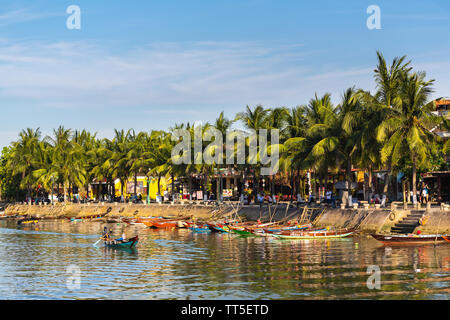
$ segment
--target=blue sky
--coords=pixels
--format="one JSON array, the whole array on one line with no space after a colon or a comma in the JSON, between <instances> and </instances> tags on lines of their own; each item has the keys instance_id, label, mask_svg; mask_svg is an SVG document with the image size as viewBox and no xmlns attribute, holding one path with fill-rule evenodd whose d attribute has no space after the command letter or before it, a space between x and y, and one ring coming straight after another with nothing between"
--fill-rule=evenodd
<instances>
[{"instance_id":1,"label":"blue sky","mask_svg":"<svg viewBox=\"0 0 450 320\"><path fill-rule=\"evenodd\" d=\"M45 135L58 125L97 132L100 137L112 137L113 128L133 128L137 130L166 129L175 123L213 120L223 109L229 118L248 105L262 104L267 107L294 106L307 103L314 94L332 93L334 102L338 103L341 93L350 85L373 90L373 71L376 61L376 50L380 50L389 61L395 56L408 55L416 69L427 71L429 77L436 79L435 96L450 96L450 2L446 0L422 1L381 1L377 0L315 1L271 1L267 0L187 1L50 0L18 1L2 0L0 8L0 105L1 111L0 148L15 139L22 128L39 126ZM368 30L366 8L373 3L381 8L381 30ZM81 8L81 30L66 29L67 7L74 4Z\"/></svg>"}]
</instances>

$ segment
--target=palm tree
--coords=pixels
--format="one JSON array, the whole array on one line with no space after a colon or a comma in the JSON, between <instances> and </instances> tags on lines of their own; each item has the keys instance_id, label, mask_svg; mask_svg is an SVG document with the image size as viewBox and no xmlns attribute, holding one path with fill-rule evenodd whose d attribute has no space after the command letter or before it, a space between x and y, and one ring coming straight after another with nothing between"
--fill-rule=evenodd
<instances>
[{"instance_id":1,"label":"palm tree","mask_svg":"<svg viewBox=\"0 0 450 320\"><path fill-rule=\"evenodd\" d=\"M102 196L103 192L102 188L103 184L103 180L106 180L107 186L110 181L113 182L113 163L112 158L113 150L113 145L110 140L106 138L96 142L92 150L89 155L94 166L93 167L90 172L92 177L95 177L98 182L97 197L99 201ZM114 196L114 193L110 196Z\"/></svg>"},{"instance_id":2,"label":"palm tree","mask_svg":"<svg viewBox=\"0 0 450 320\"><path fill-rule=\"evenodd\" d=\"M127 157L129 151L131 147L128 137L130 132L125 133L124 130L120 130L115 129L115 136L112 141L112 152L110 160L111 164L112 171L111 172L113 179L119 179L121 184L121 192L122 200L124 197L124 188L127 182L130 175L130 168Z\"/></svg>"},{"instance_id":3,"label":"palm tree","mask_svg":"<svg viewBox=\"0 0 450 320\"><path fill-rule=\"evenodd\" d=\"M244 126L249 129L257 131L266 127L265 125L268 120L269 109L264 109L261 105L257 105L252 111L247 104L245 111L237 114L235 120L239 120L243 122Z\"/></svg>"},{"instance_id":4,"label":"palm tree","mask_svg":"<svg viewBox=\"0 0 450 320\"><path fill-rule=\"evenodd\" d=\"M237 114L235 120L240 120L244 125L247 129L254 130L258 134L259 129L266 129L268 120L269 111L268 109L264 109L261 105L257 105L253 110L247 105L245 111ZM254 182L254 188L253 193L256 201L256 194L259 190L259 182L260 162L256 160L256 164L252 165ZM255 160L250 159L251 155L248 156L247 163L251 163ZM249 138L246 142L248 148L250 148L249 143ZM256 150L257 157L260 151Z\"/></svg>"},{"instance_id":5,"label":"palm tree","mask_svg":"<svg viewBox=\"0 0 450 320\"><path fill-rule=\"evenodd\" d=\"M33 164L39 144L39 141L41 133L39 129L34 130L28 127L26 130L22 130L19 135L20 139L17 141L12 143L13 149L11 156L7 164L12 169L14 174L21 173L21 187L27 187L27 197L31 197L31 188L35 181L33 174L34 169Z\"/></svg>"},{"instance_id":6,"label":"palm tree","mask_svg":"<svg viewBox=\"0 0 450 320\"><path fill-rule=\"evenodd\" d=\"M130 171L134 176L134 195L137 196L137 178L138 174L142 171L146 164L148 158L147 147L147 140L148 135L144 132L141 132L136 135L134 131L135 130L131 130L129 136L129 143L130 145L129 150L126 156L127 160L128 160L127 165Z\"/></svg>"},{"instance_id":7,"label":"palm tree","mask_svg":"<svg viewBox=\"0 0 450 320\"><path fill-rule=\"evenodd\" d=\"M54 138L48 136L43 140L49 143L53 148L53 156L52 160L56 168L57 173L63 184L64 192L64 202L67 202L67 193L69 185L74 184L79 187L82 187L86 181L86 171L84 165L84 155L80 146L71 141L72 136L72 132L70 129L66 129L62 126L58 127L60 128L53 130Z\"/></svg>"},{"instance_id":8,"label":"palm tree","mask_svg":"<svg viewBox=\"0 0 450 320\"><path fill-rule=\"evenodd\" d=\"M358 90L357 95L361 102L361 108L350 112L345 120L344 129L350 129L352 125L352 122L356 121L360 126L360 133L357 140L358 151L355 157L356 162L360 168L364 168L368 175L367 189L364 190L364 199L367 200L371 198L371 194L374 192L373 185L373 171L382 167L383 164L381 160L380 153L382 145L376 138L375 132L382 121L384 117L383 107L378 102L368 91Z\"/></svg>"},{"instance_id":9,"label":"palm tree","mask_svg":"<svg viewBox=\"0 0 450 320\"><path fill-rule=\"evenodd\" d=\"M175 172L173 169L171 157L171 152L174 145L169 134L163 131L152 131L149 138L149 156L147 164L147 171L149 176L155 174L157 175L158 179L157 185L158 187L158 195L161 195L161 177L167 177L170 173L173 181L173 176Z\"/></svg>"},{"instance_id":10,"label":"palm tree","mask_svg":"<svg viewBox=\"0 0 450 320\"><path fill-rule=\"evenodd\" d=\"M322 138L315 143L311 151L311 155L318 163L327 162L334 158L338 169L342 164L345 168L346 174L346 192L344 192L344 199L348 191L348 203L350 206L352 201L350 192L352 182L351 173L354 155L357 150L357 141L359 137L359 120L352 118L353 113L361 109L361 105L355 88L348 88L343 94L341 102L336 109L318 110L324 121L321 123L316 123L310 127L309 132L312 135L318 135Z\"/></svg>"},{"instance_id":11,"label":"palm tree","mask_svg":"<svg viewBox=\"0 0 450 320\"><path fill-rule=\"evenodd\" d=\"M331 103L331 94L327 93L318 98L317 93L314 98L310 100L307 106L305 115L308 129L306 133L306 140L304 143L304 151L306 152L306 156L302 159L302 165L310 170L310 179L309 186L313 194L316 194L317 190L316 180L324 180L325 185L327 181L329 167L338 167L338 164L341 160L338 155L326 152L320 154L316 153L320 145L316 146L316 152L314 148L321 140L323 144L326 140L322 141L325 136L326 138L326 131L335 126L337 131L339 127L337 115L338 109Z\"/></svg>"},{"instance_id":12,"label":"palm tree","mask_svg":"<svg viewBox=\"0 0 450 320\"><path fill-rule=\"evenodd\" d=\"M75 135L74 142L78 144L82 149L85 156L85 162L86 180L86 184L85 188L86 196L89 195L89 183L93 180L95 176L93 173L94 169L97 165L99 160L97 157L97 151L101 146L101 141L96 139L96 133L92 134L86 130L82 130L80 133Z\"/></svg>"},{"instance_id":13,"label":"palm tree","mask_svg":"<svg viewBox=\"0 0 450 320\"><path fill-rule=\"evenodd\" d=\"M306 140L306 136L307 120L305 116L306 110L306 106L300 106L290 109L286 117L286 125L281 133L281 142L282 140L285 151L280 156L281 164L280 166L284 172L289 172L289 179L291 187L291 201L292 201L294 194L300 194L300 169L302 168L301 164L307 155L305 152L304 144ZM303 191L302 194L304 196Z\"/></svg>"},{"instance_id":14,"label":"palm tree","mask_svg":"<svg viewBox=\"0 0 450 320\"><path fill-rule=\"evenodd\" d=\"M378 132L378 139L385 142L381 151L381 155L383 160L390 158L393 165L397 164L402 157L406 154L410 157L412 164L412 174L413 202L416 203L416 185L417 165L425 160L428 154L428 147L434 141L434 136L428 129L438 124L438 117L432 115L433 103L428 101L432 92L432 87L434 80L425 80L426 75L425 72L412 73L402 72L399 101L390 111L380 126Z\"/></svg>"},{"instance_id":15,"label":"palm tree","mask_svg":"<svg viewBox=\"0 0 450 320\"><path fill-rule=\"evenodd\" d=\"M377 108L381 118L380 125L388 118L390 113L393 108L398 108L400 101L401 84L403 76L401 75L411 72L410 61L406 61L406 56L399 57L395 57L389 67L388 67L384 56L379 52L377 52L377 57L378 61L376 69L374 71L374 77L377 90L373 98L378 106ZM387 168L387 174L383 191L383 198L387 197L390 178L392 174L392 160L390 155L382 160ZM387 137L392 134L389 132L385 132ZM386 142L378 139L380 143L384 144ZM380 138L384 135L376 135ZM377 129L378 132L381 129Z\"/></svg>"},{"instance_id":16,"label":"palm tree","mask_svg":"<svg viewBox=\"0 0 450 320\"><path fill-rule=\"evenodd\" d=\"M36 182L42 185L46 190L50 190L51 198L53 204L53 197L54 183L59 181L59 175L58 168L55 164L54 159L54 150L52 146L48 144L43 141L42 140L39 144L35 158L35 166L37 169L33 171L33 174L36 179Z\"/></svg>"}]
</instances>

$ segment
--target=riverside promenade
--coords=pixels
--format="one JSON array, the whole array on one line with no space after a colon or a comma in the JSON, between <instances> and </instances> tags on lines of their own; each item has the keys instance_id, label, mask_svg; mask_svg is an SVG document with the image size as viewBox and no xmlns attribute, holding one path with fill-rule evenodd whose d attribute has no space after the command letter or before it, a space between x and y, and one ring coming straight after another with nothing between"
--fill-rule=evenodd
<instances>
[{"instance_id":1,"label":"riverside promenade","mask_svg":"<svg viewBox=\"0 0 450 320\"><path fill-rule=\"evenodd\" d=\"M421 232L430 234L437 233L450 234L450 211L447 205L422 207L413 207L409 205L406 209L401 205L390 204L387 208L383 208L365 205L361 208L336 208L315 204L310 206L285 203L257 205L240 205L236 202L226 202L220 205L199 203L192 201L182 203L170 204L134 204L112 203L68 204L60 203L44 205L12 204L6 206L4 215L12 217L23 216L39 219L81 218L95 216L103 216L106 220L121 217L149 217L154 216L196 218L204 220L222 219L228 217L236 217L236 213L241 218L248 220L276 221L296 219L306 222L313 222L315 226L322 227L326 226L355 228L367 232L387 232L408 220L411 216L418 217L427 216L426 224L417 227Z\"/></svg>"}]
</instances>

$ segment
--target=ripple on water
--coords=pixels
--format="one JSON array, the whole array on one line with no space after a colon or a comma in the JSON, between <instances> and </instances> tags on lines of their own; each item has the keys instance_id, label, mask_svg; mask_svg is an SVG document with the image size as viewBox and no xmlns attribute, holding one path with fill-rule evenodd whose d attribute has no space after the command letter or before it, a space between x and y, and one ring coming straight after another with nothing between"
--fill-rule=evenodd
<instances>
[{"instance_id":1,"label":"ripple on water","mask_svg":"<svg viewBox=\"0 0 450 320\"><path fill-rule=\"evenodd\" d=\"M167 231L133 227L126 227L126 235L139 234L140 241L136 250L120 250L93 246L103 228L103 223L40 223L39 228L17 228L15 224L0 221L0 295L6 299L406 299L448 299L450 295L450 246L434 246L387 248L372 239L360 237L346 239L294 241L265 238L240 237L230 234L194 234L187 230ZM371 290L367 288L367 267L372 265L379 266L381 273L381 290ZM68 290L67 282L71 274L66 272L68 266L74 264L80 268L80 289ZM113 233L119 237L123 230L123 225L112 224Z\"/></svg>"}]
</instances>

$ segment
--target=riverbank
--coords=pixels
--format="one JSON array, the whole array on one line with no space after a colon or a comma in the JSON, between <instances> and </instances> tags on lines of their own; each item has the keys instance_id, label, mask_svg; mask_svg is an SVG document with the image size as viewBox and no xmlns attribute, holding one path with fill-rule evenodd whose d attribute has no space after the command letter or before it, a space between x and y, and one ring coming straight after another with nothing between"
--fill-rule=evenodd
<instances>
[{"instance_id":1,"label":"riverbank","mask_svg":"<svg viewBox=\"0 0 450 320\"><path fill-rule=\"evenodd\" d=\"M27 216L31 218L42 219L78 218L91 216L120 217L149 217L153 216L176 217L195 217L199 219L220 218L231 216L238 210L239 216L248 220L262 219L264 221L270 220L275 221L292 219L302 217L306 219L310 218L316 226L323 227L327 226L340 227L357 227L360 231L371 232L388 232L392 227L409 214L412 210L394 209L336 209L318 206L309 208L293 206L287 203L267 206L250 205L237 208L237 204L228 204L220 206L212 205L190 204L121 204L117 203L105 204L67 204L45 205L27 205L19 204L6 206L5 215L10 216ZM446 234L450 233L450 211L444 211L440 208L426 208L413 211L420 211L429 216L427 223L419 228L423 233L441 233Z\"/></svg>"}]
</instances>

